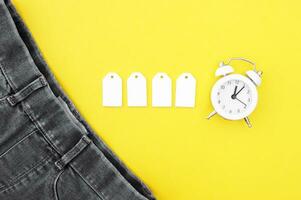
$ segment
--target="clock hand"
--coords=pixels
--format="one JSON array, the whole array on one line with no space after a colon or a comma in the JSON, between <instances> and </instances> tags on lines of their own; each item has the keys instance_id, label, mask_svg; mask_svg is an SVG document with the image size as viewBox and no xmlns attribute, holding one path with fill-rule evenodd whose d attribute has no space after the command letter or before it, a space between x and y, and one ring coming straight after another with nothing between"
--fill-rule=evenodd
<instances>
[{"instance_id":1,"label":"clock hand","mask_svg":"<svg viewBox=\"0 0 301 200\"><path fill-rule=\"evenodd\" d=\"M237 87L236 85L234 91L233 95L235 95L237 90L238 85Z\"/></svg>"},{"instance_id":2,"label":"clock hand","mask_svg":"<svg viewBox=\"0 0 301 200\"><path fill-rule=\"evenodd\" d=\"M231 97L233 98L231 99L235 99L235 95L237 90L237 84L234 89L234 91Z\"/></svg>"},{"instance_id":3,"label":"clock hand","mask_svg":"<svg viewBox=\"0 0 301 200\"><path fill-rule=\"evenodd\" d=\"M234 98L237 100L245 106L246 109L247 106L244 102L237 98Z\"/></svg>"},{"instance_id":4,"label":"clock hand","mask_svg":"<svg viewBox=\"0 0 301 200\"><path fill-rule=\"evenodd\" d=\"M231 96L232 99L235 99L236 98L236 94L237 88L239 86L235 86L234 92Z\"/></svg>"},{"instance_id":5,"label":"clock hand","mask_svg":"<svg viewBox=\"0 0 301 200\"><path fill-rule=\"evenodd\" d=\"M245 84L235 95L236 96L245 88Z\"/></svg>"}]
</instances>

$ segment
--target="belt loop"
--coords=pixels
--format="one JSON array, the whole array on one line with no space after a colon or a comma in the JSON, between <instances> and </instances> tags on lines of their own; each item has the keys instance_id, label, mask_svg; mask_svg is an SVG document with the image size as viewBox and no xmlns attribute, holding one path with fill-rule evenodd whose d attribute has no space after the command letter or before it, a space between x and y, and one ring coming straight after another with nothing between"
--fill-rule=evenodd
<instances>
[{"instance_id":1,"label":"belt loop","mask_svg":"<svg viewBox=\"0 0 301 200\"><path fill-rule=\"evenodd\" d=\"M66 153L57 161L55 163L59 170L61 170L70 162L86 148L91 142L91 141L87 135L84 135L77 144L73 147Z\"/></svg>"},{"instance_id":2,"label":"belt loop","mask_svg":"<svg viewBox=\"0 0 301 200\"><path fill-rule=\"evenodd\" d=\"M38 78L37 79L30 83L22 89L18 91L14 94L8 97L7 96L7 101L9 102L11 106L14 106L20 102L25 99L35 91L47 85L47 83L46 79L42 76Z\"/></svg>"}]
</instances>

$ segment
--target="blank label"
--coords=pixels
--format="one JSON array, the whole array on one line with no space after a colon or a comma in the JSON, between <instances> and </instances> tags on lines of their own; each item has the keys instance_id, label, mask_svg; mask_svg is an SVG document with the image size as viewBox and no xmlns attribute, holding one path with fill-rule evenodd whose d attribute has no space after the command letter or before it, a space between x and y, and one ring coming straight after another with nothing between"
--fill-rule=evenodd
<instances>
[{"instance_id":1,"label":"blank label","mask_svg":"<svg viewBox=\"0 0 301 200\"><path fill-rule=\"evenodd\" d=\"M161 73L158 73L153 77L152 82L152 106L155 107L171 107L172 103L172 83L170 77L165 73Z\"/></svg>"},{"instance_id":2,"label":"blank label","mask_svg":"<svg viewBox=\"0 0 301 200\"><path fill-rule=\"evenodd\" d=\"M189 73L184 73L180 75L176 81L176 99L175 106L178 107L193 107L195 106L195 102L196 84L196 79Z\"/></svg>"},{"instance_id":3,"label":"blank label","mask_svg":"<svg viewBox=\"0 0 301 200\"><path fill-rule=\"evenodd\" d=\"M118 74L116 73L110 72L104 77L102 86L103 98L102 100L103 106L112 107L121 107L122 105L122 80Z\"/></svg>"},{"instance_id":4,"label":"blank label","mask_svg":"<svg viewBox=\"0 0 301 200\"><path fill-rule=\"evenodd\" d=\"M147 91L146 80L142 73L138 72L133 72L129 77L127 81L127 94L128 106L133 107L140 107L147 106Z\"/></svg>"}]
</instances>

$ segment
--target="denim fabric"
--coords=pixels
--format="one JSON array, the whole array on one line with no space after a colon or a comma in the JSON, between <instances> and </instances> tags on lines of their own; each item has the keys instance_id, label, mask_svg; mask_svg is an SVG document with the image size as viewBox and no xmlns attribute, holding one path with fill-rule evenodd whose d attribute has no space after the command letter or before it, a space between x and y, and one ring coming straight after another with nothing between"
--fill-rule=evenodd
<instances>
[{"instance_id":1,"label":"denim fabric","mask_svg":"<svg viewBox=\"0 0 301 200\"><path fill-rule=\"evenodd\" d=\"M0 200L7 200L138 200L155 199L149 189L129 170L91 129L78 112L60 87L41 56L39 51L29 32L10 1L0 0L0 137Z\"/></svg>"}]
</instances>

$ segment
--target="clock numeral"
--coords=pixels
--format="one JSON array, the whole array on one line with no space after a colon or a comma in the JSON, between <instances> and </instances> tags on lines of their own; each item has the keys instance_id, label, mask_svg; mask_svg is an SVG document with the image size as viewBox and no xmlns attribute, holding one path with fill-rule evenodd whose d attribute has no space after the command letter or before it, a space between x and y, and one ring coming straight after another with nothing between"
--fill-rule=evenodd
<instances>
[{"instance_id":1,"label":"clock numeral","mask_svg":"<svg viewBox=\"0 0 301 200\"><path fill-rule=\"evenodd\" d=\"M239 84L239 80L235 80L235 83L238 84Z\"/></svg>"},{"instance_id":2,"label":"clock numeral","mask_svg":"<svg viewBox=\"0 0 301 200\"><path fill-rule=\"evenodd\" d=\"M240 109L237 109L237 112L240 113Z\"/></svg>"},{"instance_id":3,"label":"clock numeral","mask_svg":"<svg viewBox=\"0 0 301 200\"><path fill-rule=\"evenodd\" d=\"M222 101L218 100L218 104L222 103L220 102Z\"/></svg>"},{"instance_id":4,"label":"clock numeral","mask_svg":"<svg viewBox=\"0 0 301 200\"><path fill-rule=\"evenodd\" d=\"M224 106L223 104L222 109L225 109L225 105Z\"/></svg>"},{"instance_id":5,"label":"clock numeral","mask_svg":"<svg viewBox=\"0 0 301 200\"><path fill-rule=\"evenodd\" d=\"M225 86L223 85L222 84L221 89L225 89Z\"/></svg>"},{"instance_id":6,"label":"clock numeral","mask_svg":"<svg viewBox=\"0 0 301 200\"><path fill-rule=\"evenodd\" d=\"M232 113L232 110L229 110L229 113Z\"/></svg>"},{"instance_id":7,"label":"clock numeral","mask_svg":"<svg viewBox=\"0 0 301 200\"><path fill-rule=\"evenodd\" d=\"M248 102L251 102L251 100L252 99L248 98Z\"/></svg>"},{"instance_id":8,"label":"clock numeral","mask_svg":"<svg viewBox=\"0 0 301 200\"><path fill-rule=\"evenodd\" d=\"M230 85L231 85L231 81L228 81L227 84Z\"/></svg>"}]
</instances>

